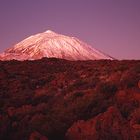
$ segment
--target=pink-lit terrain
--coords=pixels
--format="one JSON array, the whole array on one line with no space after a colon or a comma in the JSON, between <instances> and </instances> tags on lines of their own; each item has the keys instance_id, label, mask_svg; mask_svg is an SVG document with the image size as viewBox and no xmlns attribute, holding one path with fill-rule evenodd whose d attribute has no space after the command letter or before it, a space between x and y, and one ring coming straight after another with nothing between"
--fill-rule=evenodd
<instances>
[{"instance_id":1,"label":"pink-lit terrain","mask_svg":"<svg viewBox=\"0 0 140 140\"><path fill-rule=\"evenodd\" d=\"M140 140L140 0L1 0L0 3L0 140Z\"/></svg>"},{"instance_id":2,"label":"pink-lit terrain","mask_svg":"<svg viewBox=\"0 0 140 140\"><path fill-rule=\"evenodd\" d=\"M0 56L0 136L0 140L140 140L140 90L139 86L140 82L140 61L118 61L109 56L104 54L85 43L74 37L70 37L58 34L49 30L48 31L31 36L5 51Z\"/></svg>"}]
</instances>

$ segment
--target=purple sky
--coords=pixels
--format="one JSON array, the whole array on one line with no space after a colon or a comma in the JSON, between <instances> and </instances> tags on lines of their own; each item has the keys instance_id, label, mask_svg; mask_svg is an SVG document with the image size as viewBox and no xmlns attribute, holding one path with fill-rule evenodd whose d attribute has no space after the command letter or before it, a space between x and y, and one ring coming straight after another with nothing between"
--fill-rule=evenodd
<instances>
[{"instance_id":1,"label":"purple sky","mask_svg":"<svg viewBox=\"0 0 140 140\"><path fill-rule=\"evenodd\" d=\"M91 45L96 48L116 58L121 59L140 59L140 0L0 0L0 52L4 51L5 49L10 47L29 36L36 33L43 32L49 29L59 33L71 36L75 36Z\"/></svg>"}]
</instances>

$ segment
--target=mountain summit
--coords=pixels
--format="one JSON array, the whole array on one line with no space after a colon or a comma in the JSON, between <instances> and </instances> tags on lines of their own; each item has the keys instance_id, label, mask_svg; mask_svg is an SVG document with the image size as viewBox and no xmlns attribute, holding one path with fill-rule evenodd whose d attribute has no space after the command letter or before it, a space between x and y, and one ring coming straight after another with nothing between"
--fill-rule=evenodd
<instances>
[{"instance_id":1,"label":"mountain summit","mask_svg":"<svg viewBox=\"0 0 140 140\"><path fill-rule=\"evenodd\" d=\"M12 59L24 61L22 60L33 60L40 59L44 57L48 57L49 58L53 57L58 58L70 60L91 60L108 59L112 59L110 56L106 55L95 49L89 45L82 41L74 37L69 37L64 35L58 34L50 30L48 30L46 31L29 37L20 42L13 47L8 49L0 55L0 60L12 60Z\"/></svg>"}]
</instances>

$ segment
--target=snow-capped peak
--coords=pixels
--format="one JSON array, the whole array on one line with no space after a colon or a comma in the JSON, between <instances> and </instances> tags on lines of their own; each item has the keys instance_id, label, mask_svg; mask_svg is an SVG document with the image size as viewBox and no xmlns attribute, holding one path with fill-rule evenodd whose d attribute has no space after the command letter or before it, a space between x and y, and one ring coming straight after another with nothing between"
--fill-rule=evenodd
<instances>
[{"instance_id":1,"label":"snow-capped peak","mask_svg":"<svg viewBox=\"0 0 140 140\"><path fill-rule=\"evenodd\" d=\"M14 46L15 47L10 48L0 55L0 60L9 60L13 59L20 60L31 60L40 59L44 57L48 57L48 58L52 57L70 60L88 60L107 59L113 59L107 55L106 55L95 49L89 45L82 41L74 37L69 37L64 35L58 34L50 30L45 31L45 32L34 35L31 36L25 39Z\"/></svg>"},{"instance_id":2,"label":"snow-capped peak","mask_svg":"<svg viewBox=\"0 0 140 140\"><path fill-rule=\"evenodd\" d=\"M53 31L51 30L46 30L45 33L52 34L58 34Z\"/></svg>"}]
</instances>

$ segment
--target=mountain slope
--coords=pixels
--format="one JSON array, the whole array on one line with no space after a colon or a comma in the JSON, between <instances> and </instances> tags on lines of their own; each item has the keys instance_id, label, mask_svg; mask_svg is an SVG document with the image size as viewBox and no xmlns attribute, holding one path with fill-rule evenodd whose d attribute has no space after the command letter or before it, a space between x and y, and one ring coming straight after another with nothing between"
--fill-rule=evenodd
<instances>
[{"instance_id":1,"label":"mountain slope","mask_svg":"<svg viewBox=\"0 0 140 140\"><path fill-rule=\"evenodd\" d=\"M112 59L112 58L106 55L95 49L89 45L85 43L74 37L70 37L55 33L55 32L48 30L48 31L31 36L15 45L15 46L5 51L4 53L0 54L0 59L3 60L9 60L13 59L20 60L32 60L41 59L42 57L46 57L50 58L52 57L70 60L89 60L108 59Z\"/></svg>"}]
</instances>

